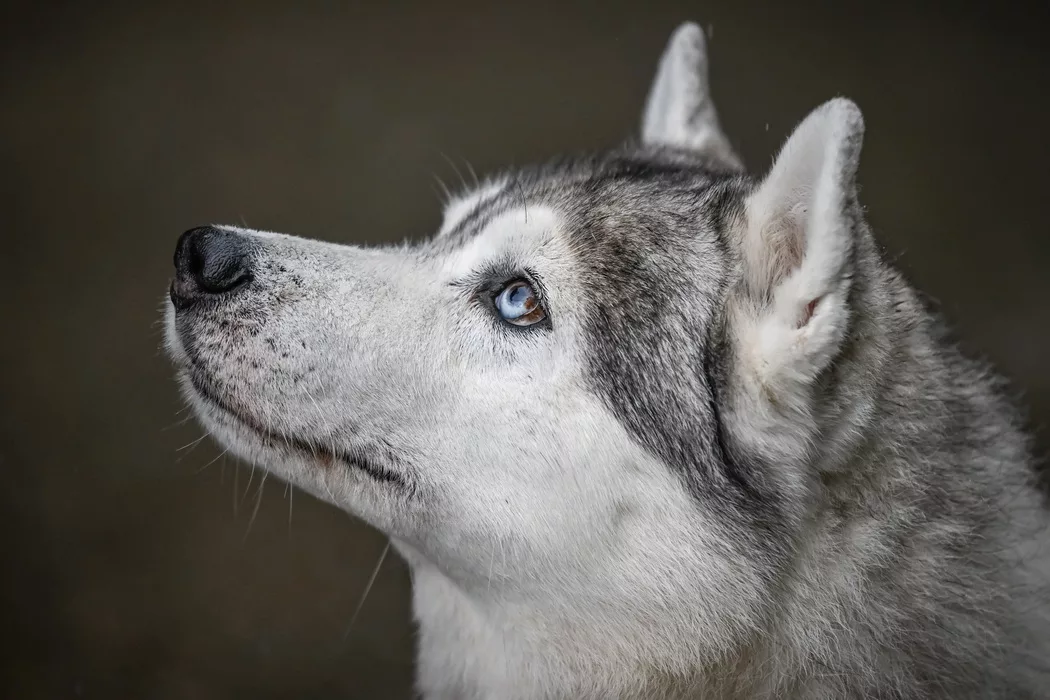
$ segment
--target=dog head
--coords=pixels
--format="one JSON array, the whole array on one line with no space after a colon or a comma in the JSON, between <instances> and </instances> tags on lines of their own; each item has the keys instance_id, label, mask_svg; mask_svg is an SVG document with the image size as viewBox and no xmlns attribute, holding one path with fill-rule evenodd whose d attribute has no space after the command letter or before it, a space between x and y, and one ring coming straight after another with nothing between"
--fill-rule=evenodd
<instances>
[{"instance_id":1,"label":"dog head","mask_svg":"<svg viewBox=\"0 0 1050 700\"><path fill-rule=\"evenodd\" d=\"M499 175L449 203L441 230L430 241L411 246L366 249L220 225L194 229L178 240L166 338L184 390L206 428L235 453L363 519L387 534L415 566L428 567L477 604L521 605L582 635L599 628L608 641L645 636L656 660L726 651L760 625L774 580L788 561L813 475L804 467L813 451L827 370L851 327L850 289L854 242L862 225L855 202L854 178L863 125L858 109L848 100L831 100L802 121L765 177L748 177L720 127L709 93L703 34L691 23L677 30L661 61L643 118L641 142L607 153Z\"/></svg>"}]
</instances>

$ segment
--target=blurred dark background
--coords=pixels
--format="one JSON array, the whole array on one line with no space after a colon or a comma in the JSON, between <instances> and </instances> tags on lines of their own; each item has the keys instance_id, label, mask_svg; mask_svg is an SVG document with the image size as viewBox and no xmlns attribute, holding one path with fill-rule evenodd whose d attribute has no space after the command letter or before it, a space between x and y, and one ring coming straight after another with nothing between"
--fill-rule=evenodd
<instances>
[{"instance_id":1,"label":"blurred dark background","mask_svg":"<svg viewBox=\"0 0 1050 700\"><path fill-rule=\"evenodd\" d=\"M752 169L763 170L792 126L820 102L841 93L858 101L868 121L861 195L887 251L940 306L972 349L994 360L1025 394L1036 428L1050 420L1050 349L1047 90L1050 55L1037 5L1002 4L994 9L963 4L774 2L527 3L495 7L483 2L287 3L264 1L197 4L170 2L5 4L0 21L0 196L4 205L0 254L0 535L2 539L0 695L15 698L409 698L412 640L406 570L394 556L388 557L350 635L343 635L385 543L383 538L344 514L270 479L260 495L261 475L223 458L207 439L186 418L160 346L160 319L176 236L197 223L226 222L346 242L374 242L423 237L437 228L440 210L434 175L455 184L468 161L478 171L616 144L634 131L659 53L678 22L692 18L710 29L714 90L725 127Z\"/></svg>"}]
</instances>

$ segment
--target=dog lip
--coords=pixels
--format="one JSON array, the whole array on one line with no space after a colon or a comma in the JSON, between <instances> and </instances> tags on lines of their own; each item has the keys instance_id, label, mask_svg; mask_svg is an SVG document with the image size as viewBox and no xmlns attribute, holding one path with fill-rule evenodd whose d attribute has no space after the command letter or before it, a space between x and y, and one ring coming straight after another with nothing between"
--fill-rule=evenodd
<instances>
[{"instance_id":1,"label":"dog lip","mask_svg":"<svg viewBox=\"0 0 1050 700\"><path fill-rule=\"evenodd\" d=\"M237 409L219 395L207 382L196 367L191 366L186 370L189 380L196 392L207 401L253 432L263 443L271 446L278 445L286 446L320 461L325 467L329 467L337 460L343 463L357 468L379 482L390 483L407 489L408 485L403 475L386 467L360 451L348 452L333 450L300 438L267 428L246 413Z\"/></svg>"}]
</instances>

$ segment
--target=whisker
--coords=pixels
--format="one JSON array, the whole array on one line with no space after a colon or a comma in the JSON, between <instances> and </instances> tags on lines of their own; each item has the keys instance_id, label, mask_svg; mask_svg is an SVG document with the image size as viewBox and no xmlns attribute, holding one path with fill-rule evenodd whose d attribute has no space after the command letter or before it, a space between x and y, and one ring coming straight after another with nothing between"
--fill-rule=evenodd
<instances>
[{"instance_id":1,"label":"whisker","mask_svg":"<svg viewBox=\"0 0 1050 700\"><path fill-rule=\"evenodd\" d=\"M175 460L176 465L177 464L181 463L187 456L191 454L196 447L205 439L212 434L209 432L205 432L201 437L176 449L176 453L185 450L187 450L180 455Z\"/></svg>"},{"instance_id":2,"label":"whisker","mask_svg":"<svg viewBox=\"0 0 1050 700\"><path fill-rule=\"evenodd\" d=\"M390 542L388 540L373 571L348 625L343 637L344 642L348 638L361 611L365 601L373 586L382 565L390 548Z\"/></svg>"},{"instance_id":3,"label":"whisker","mask_svg":"<svg viewBox=\"0 0 1050 700\"><path fill-rule=\"evenodd\" d=\"M475 189L480 187L480 182L477 174L475 170L469 162L464 158L460 158L463 162L468 170L473 180Z\"/></svg>"},{"instance_id":4,"label":"whisker","mask_svg":"<svg viewBox=\"0 0 1050 700\"><path fill-rule=\"evenodd\" d=\"M439 206L443 208L447 206L448 202L447 197L443 193L439 191L437 186L434 184L431 185L431 190L438 201L439 202ZM408 236L405 239L406 244L410 240Z\"/></svg>"},{"instance_id":5,"label":"whisker","mask_svg":"<svg viewBox=\"0 0 1050 700\"><path fill-rule=\"evenodd\" d=\"M249 535L259 510L261 504L263 491L268 473L264 471L262 479L258 488L256 502L251 516L249 522L247 530L244 537L244 541L246 541Z\"/></svg>"},{"instance_id":6,"label":"whisker","mask_svg":"<svg viewBox=\"0 0 1050 700\"><path fill-rule=\"evenodd\" d=\"M324 434L330 436L331 434L331 429L319 405L308 389L305 394L310 401L318 415L324 429Z\"/></svg>"},{"instance_id":7,"label":"whisker","mask_svg":"<svg viewBox=\"0 0 1050 700\"><path fill-rule=\"evenodd\" d=\"M253 480L256 467L254 459L251 463L251 470L248 482L245 490L241 498L243 499L247 494L249 490Z\"/></svg>"},{"instance_id":8,"label":"whisker","mask_svg":"<svg viewBox=\"0 0 1050 700\"><path fill-rule=\"evenodd\" d=\"M193 441L182 446L178 448L176 448L176 452L184 450L188 448L192 449L202 441L209 436L210 433L205 432L202 436Z\"/></svg>"},{"instance_id":9,"label":"whisker","mask_svg":"<svg viewBox=\"0 0 1050 700\"><path fill-rule=\"evenodd\" d=\"M326 471L321 473L319 480L318 480L320 484L324 489L329 498L329 502L334 504L336 501L335 497L328 485L328 471ZM340 470L340 472L344 474L344 478L348 470Z\"/></svg>"},{"instance_id":10,"label":"whisker","mask_svg":"<svg viewBox=\"0 0 1050 700\"><path fill-rule=\"evenodd\" d=\"M215 457L202 467L198 469L194 472L195 475L201 473L221 458L225 456L230 448L226 448Z\"/></svg>"},{"instance_id":11,"label":"whisker","mask_svg":"<svg viewBox=\"0 0 1050 700\"><path fill-rule=\"evenodd\" d=\"M160 432L165 432L171 430L175 428L183 425L192 420L193 416L191 415L187 415L179 420L167 426L160 429Z\"/></svg>"},{"instance_id":12,"label":"whisker","mask_svg":"<svg viewBox=\"0 0 1050 700\"><path fill-rule=\"evenodd\" d=\"M323 431L321 439L322 447L325 447L324 443L326 438L328 443L327 448L332 455L339 453L335 445L335 435L325 417L324 413L310 391L304 392L316 411L322 425ZM315 454L315 458L318 456Z\"/></svg>"},{"instance_id":13,"label":"whisker","mask_svg":"<svg viewBox=\"0 0 1050 700\"><path fill-rule=\"evenodd\" d=\"M515 178L515 184L519 192L524 212L525 223L528 224L528 217L527 204L525 194L523 188L519 179Z\"/></svg>"},{"instance_id":14,"label":"whisker","mask_svg":"<svg viewBox=\"0 0 1050 700\"><path fill-rule=\"evenodd\" d=\"M432 176L440 187L443 194L438 196L441 201L442 206L446 206L453 198L451 192L441 177L434 173Z\"/></svg>"},{"instance_id":15,"label":"whisker","mask_svg":"<svg viewBox=\"0 0 1050 700\"><path fill-rule=\"evenodd\" d=\"M461 184L461 189L465 190L468 186L459 169L454 162L448 155L443 152L439 153L449 164L453 169L455 173L459 179Z\"/></svg>"},{"instance_id":16,"label":"whisker","mask_svg":"<svg viewBox=\"0 0 1050 700\"><path fill-rule=\"evenodd\" d=\"M290 484L286 484L286 489L285 494L288 501L289 507L288 519L289 533L291 532L293 509L294 488Z\"/></svg>"}]
</instances>

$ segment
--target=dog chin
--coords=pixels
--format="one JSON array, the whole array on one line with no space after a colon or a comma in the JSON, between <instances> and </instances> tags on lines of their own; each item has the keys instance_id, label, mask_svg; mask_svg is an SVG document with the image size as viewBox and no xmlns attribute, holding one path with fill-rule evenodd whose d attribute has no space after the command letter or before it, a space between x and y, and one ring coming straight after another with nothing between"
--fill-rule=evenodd
<instances>
[{"instance_id":1,"label":"dog chin","mask_svg":"<svg viewBox=\"0 0 1050 700\"><path fill-rule=\"evenodd\" d=\"M180 372L180 380L189 399L206 428L235 455L256 464L285 466L280 472L306 476L307 480L323 479L335 472L363 477L377 484L407 491L411 490L403 465L381 458L373 451L359 446L346 448L329 447L330 441L287 434L268 429L250 416L239 415L236 402L231 406L218 395L194 367L188 366Z\"/></svg>"},{"instance_id":2,"label":"dog chin","mask_svg":"<svg viewBox=\"0 0 1050 700\"><path fill-rule=\"evenodd\" d=\"M272 437L262 435L255 429L245 424L232 414L195 389L189 377L182 377L186 395L198 419L209 435L232 455L253 466L263 468L284 480L322 499L339 505L324 482L326 474L330 471L331 460L319 455L308 454L294 446L282 443Z\"/></svg>"}]
</instances>

